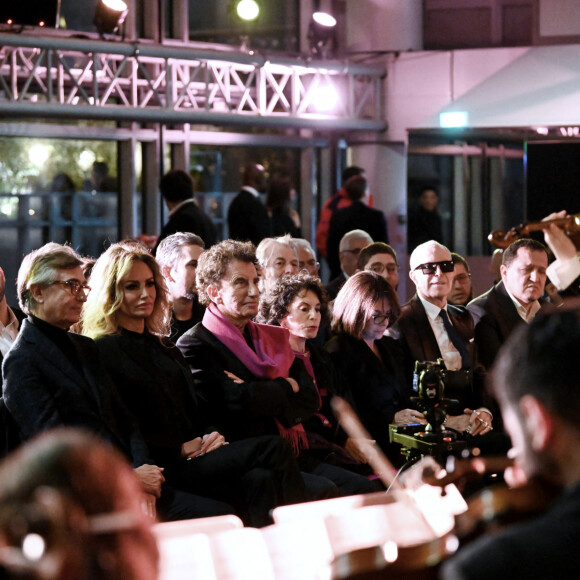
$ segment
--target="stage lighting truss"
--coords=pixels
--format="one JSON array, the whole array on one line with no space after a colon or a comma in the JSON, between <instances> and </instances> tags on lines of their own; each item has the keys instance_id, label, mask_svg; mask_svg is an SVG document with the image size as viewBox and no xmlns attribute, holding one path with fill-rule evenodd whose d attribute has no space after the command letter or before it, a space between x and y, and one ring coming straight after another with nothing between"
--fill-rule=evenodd
<instances>
[{"instance_id":1,"label":"stage lighting truss","mask_svg":"<svg viewBox=\"0 0 580 580\"><path fill-rule=\"evenodd\" d=\"M0 114L94 119L133 120L146 122L201 123L254 126L299 127L358 130L383 130L385 125L382 114L384 68L326 60L321 67L314 61L291 59L270 60L245 54L193 50L187 47L169 47L72 39L0 34ZM336 94L336 106L331 110L321 110L317 93Z\"/></svg>"}]
</instances>

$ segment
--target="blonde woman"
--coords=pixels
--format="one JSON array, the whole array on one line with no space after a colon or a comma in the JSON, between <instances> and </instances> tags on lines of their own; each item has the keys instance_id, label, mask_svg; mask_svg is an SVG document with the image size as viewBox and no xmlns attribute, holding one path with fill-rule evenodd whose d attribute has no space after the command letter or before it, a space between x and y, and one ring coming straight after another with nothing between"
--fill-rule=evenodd
<instances>
[{"instance_id":1,"label":"blonde woman","mask_svg":"<svg viewBox=\"0 0 580 580\"><path fill-rule=\"evenodd\" d=\"M261 526L271 523L269 512L274 506L304 499L304 484L288 445L278 437L256 438L230 446L221 434L208 428L201 417L194 380L178 349L164 337L168 332L169 314L166 288L158 264L145 248L133 243L120 243L112 246L97 260L91 278L93 293L86 305L82 320L83 333L94 338L125 403L138 422L151 454L163 469L166 480L176 490L207 497L186 497L187 505L198 510L197 516L215 515L228 510L228 503L233 505L248 525Z\"/></svg>"}]
</instances>

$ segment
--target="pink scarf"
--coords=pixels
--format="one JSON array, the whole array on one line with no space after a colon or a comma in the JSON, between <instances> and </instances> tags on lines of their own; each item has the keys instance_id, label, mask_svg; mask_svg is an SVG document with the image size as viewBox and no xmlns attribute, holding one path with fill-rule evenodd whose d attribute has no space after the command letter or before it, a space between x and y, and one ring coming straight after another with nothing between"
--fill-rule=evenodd
<instances>
[{"instance_id":1,"label":"pink scarf","mask_svg":"<svg viewBox=\"0 0 580 580\"><path fill-rule=\"evenodd\" d=\"M265 379L288 378L289 370L294 360L294 354L290 346L288 331L282 327L260 324L249 321L247 325L255 351L248 345L241 331L219 310L215 304L211 303L204 313L202 324L240 360L257 379ZM274 418L281 435L289 440L297 455L300 448L308 448L307 438L302 423L286 429L278 419Z\"/></svg>"}]
</instances>

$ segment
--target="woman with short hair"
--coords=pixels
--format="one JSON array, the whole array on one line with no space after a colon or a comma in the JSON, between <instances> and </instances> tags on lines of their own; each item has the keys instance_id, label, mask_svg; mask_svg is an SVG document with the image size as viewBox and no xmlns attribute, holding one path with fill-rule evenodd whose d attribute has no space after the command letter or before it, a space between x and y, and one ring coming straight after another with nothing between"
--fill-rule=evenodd
<instances>
[{"instance_id":1,"label":"woman with short hair","mask_svg":"<svg viewBox=\"0 0 580 580\"><path fill-rule=\"evenodd\" d=\"M396 292L384 278L371 271L363 271L355 274L349 278L339 292L333 306L332 327L333 336L325 346L325 350L329 353L338 371L348 383L356 411L367 430L386 454L393 459L398 457L400 451L389 442L389 427L390 423L425 422L421 412L410 409L400 410L405 402L405 389L404 370L401 363L403 359L398 343L390 337L384 336L385 330L395 323L400 313L400 308Z\"/></svg>"},{"instance_id":2,"label":"woman with short hair","mask_svg":"<svg viewBox=\"0 0 580 580\"><path fill-rule=\"evenodd\" d=\"M321 321L327 310L327 295L319 279L304 272L291 276L283 276L260 305L260 320L270 324L275 324L287 329L290 345L295 356L302 361L313 380L319 395L318 411L302 423L307 434L307 442L299 457L299 463L310 465L311 472L334 480L343 494L368 492L381 489L365 477L351 471L367 471L360 466L367 462L363 444L349 437L340 429L331 409L330 400L333 395L345 395L346 386L337 373L329 355L314 345Z\"/></svg>"}]
</instances>

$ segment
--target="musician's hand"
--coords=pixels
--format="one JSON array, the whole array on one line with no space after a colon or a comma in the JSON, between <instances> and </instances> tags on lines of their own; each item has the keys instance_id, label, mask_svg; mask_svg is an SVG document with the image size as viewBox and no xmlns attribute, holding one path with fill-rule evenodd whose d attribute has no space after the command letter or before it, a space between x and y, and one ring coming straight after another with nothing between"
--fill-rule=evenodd
<instances>
[{"instance_id":1,"label":"musician's hand","mask_svg":"<svg viewBox=\"0 0 580 580\"><path fill-rule=\"evenodd\" d=\"M544 238L557 260L564 261L572 259L576 256L577 252L575 245L563 229L554 224L549 224L544 230ZM566 217L567 214L565 210L561 210L563 211L555 212L545 217L542 221L546 221Z\"/></svg>"}]
</instances>

